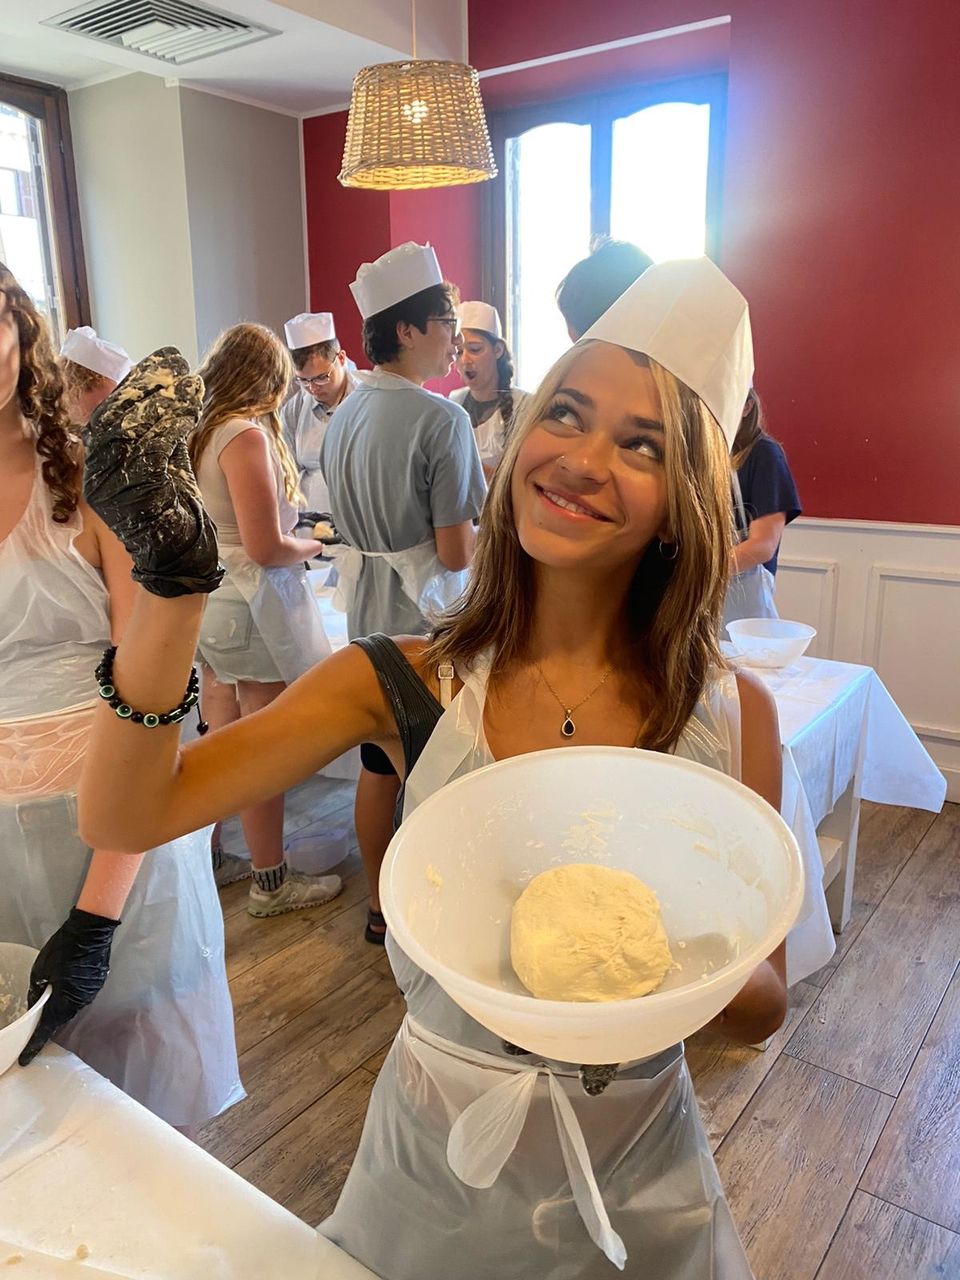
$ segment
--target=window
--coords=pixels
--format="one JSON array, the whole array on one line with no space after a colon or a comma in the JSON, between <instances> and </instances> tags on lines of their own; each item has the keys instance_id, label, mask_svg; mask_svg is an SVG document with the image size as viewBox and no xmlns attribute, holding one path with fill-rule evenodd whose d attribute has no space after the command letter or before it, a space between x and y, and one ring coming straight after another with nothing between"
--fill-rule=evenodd
<instances>
[{"instance_id":1,"label":"window","mask_svg":"<svg viewBox=\"0 0 960 1280\"><path fill-rule=\"evenodd\" d=\"M7 265L50 323L54 341L58 346L67 329L89 321L89 312L65 93L58 88L0 76L0 260Z\"/></svg>"},{"instance_id":2,"label":"window","mask_svg":"<svg viewBox=\"0 0 960 1280\"><path fill-rule=\"evenodd\" d=\"M492 298L500 303L515 360L518 385L532 390L570 341L555 302L555 289L571 265L589 253L592 240L603 234L636 243L656 261L716 252L724 83L720 76L631 92L521 109L490 119L503 176L493 206L492 270L487 273Z\"/></svg>"}]
</instances>

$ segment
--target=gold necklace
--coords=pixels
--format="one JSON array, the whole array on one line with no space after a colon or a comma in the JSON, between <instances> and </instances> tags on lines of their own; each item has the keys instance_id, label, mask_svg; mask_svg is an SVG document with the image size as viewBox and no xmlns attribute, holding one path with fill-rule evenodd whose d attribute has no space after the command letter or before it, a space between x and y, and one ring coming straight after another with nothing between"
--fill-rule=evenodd
<instances>
[{"instance_id":1,"label":"gold necklace","mask_svg":"<svg viewBox=\"0 0 960 1280\"><path fill-rule=\"evenodd\" d=\"M572 718L574 712L596 694L604 685L612 673L612 668L608 668L598 684L583 698L572 706L568 706L557 694L547 679L540 664L536 662L537 669L544 684L564 712L564 718L560 728L561 735L566 738L572 738L576 732L576 725Z\"/></svg>"}]
</instances>

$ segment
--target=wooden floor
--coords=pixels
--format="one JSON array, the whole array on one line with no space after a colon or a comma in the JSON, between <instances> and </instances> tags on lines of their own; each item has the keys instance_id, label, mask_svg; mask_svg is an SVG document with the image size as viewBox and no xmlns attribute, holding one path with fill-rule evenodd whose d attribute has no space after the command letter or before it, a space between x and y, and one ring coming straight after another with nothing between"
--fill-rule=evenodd
<instances>
[{"instance_id":1,"label":"wooden floor","mask_svg":"<svg viewBox=\"0 0 960 1280\"><path fill-rule=\"evenodd\" d=\"M718 1167L758 1280L929 1280L960 1275L960 807L953 803L940 816L884 806L863 806L854 913L831 963L793 990L788 1020L765 1052L736 1048L703 1033L688 1043L687 1053ZM249 1097L203 1130L201 1144L296 1214L315 1225L332 1209L358 1141L368 1095L403 1010L383 951L364 942L365 888L355 852L345 864L343 896L321 908L257 921L245 914L245 883L221 891L242 1075ZM309 837L350 822L351 785L319 779L297 789L288 802L288 829Z\"/></svg>"}]
</instances>

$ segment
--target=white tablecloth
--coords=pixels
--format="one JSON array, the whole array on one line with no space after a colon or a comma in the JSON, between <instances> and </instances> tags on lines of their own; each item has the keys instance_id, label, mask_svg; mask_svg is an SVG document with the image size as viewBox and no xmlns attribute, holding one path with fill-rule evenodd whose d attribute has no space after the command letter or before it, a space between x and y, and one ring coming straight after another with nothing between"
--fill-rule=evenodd
<instances>
[{"instance_id":1,"label":"white tablecloth","mask_svg":"<svg viewBox=\"0 0 960 1280\"><path fill-rule=\"evenodd\" d=\"M800 843L807 875L805 899L798 923L787 939L787 978L791 985L819 969L836 950L822 884L823 868L816 829L855 779L857 799L940 811L945 798L946 782L877 675L870 667L803 657L783 670L752 669L772 692L777 703L783 749L783 796L781 811Z\"/></svg>"},{"instance_id":2,"label":"white tablecloth","mask_svg":"<svg viewBox=\"0 0 960 1280\"><path fill-rule=\"evenodd\" d=\"M371 1273L320 1235L125 1095L74 1056L49 1046L28 1069L12 1068L0 1078L0 1272L16 1280L68 1277L156 1280L373 1280Z\"/></svg>"}]
</instances>

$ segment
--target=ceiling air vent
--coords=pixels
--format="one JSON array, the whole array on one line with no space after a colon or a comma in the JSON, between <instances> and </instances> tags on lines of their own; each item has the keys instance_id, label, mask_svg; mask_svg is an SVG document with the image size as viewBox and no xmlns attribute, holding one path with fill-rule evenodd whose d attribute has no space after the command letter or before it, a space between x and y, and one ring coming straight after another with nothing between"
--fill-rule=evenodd
<instances>
[{"instance_id":1,"label":"ceiling air vent","mask_svg":"<svg viewBox=\"0 0 960 1280\"><path fill-rule=\"evenodd\" d=\"M44 20L46 25L178 65L205 58L278 34L272 30L204 6L188 3L183 0L98 0Z\"/></svg>"}]
</instances>

